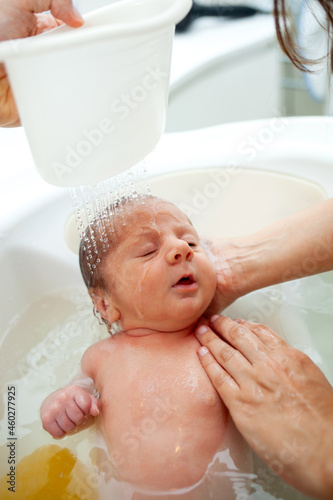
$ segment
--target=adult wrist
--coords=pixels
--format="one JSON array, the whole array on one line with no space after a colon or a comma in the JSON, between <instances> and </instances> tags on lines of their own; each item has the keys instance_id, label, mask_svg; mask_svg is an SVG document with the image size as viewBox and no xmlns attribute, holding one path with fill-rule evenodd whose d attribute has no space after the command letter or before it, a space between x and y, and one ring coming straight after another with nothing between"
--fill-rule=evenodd
<instances>
[{"instance_id":1,"label":"adult wrist","mask_svg":"<svg viewBox=\"0 0 333 500\"><path fill-rule=\"evenodd\" d=\"M278 282L280 274L276 272L272 265L272 255L278 243L273 239L256 239L254 235L235 239L230 243L230 247L225 257L226 265L229 270L232 282L232 288L238 297L245 295L260 288L266 287Z\"/></svg>"}]
</instances>

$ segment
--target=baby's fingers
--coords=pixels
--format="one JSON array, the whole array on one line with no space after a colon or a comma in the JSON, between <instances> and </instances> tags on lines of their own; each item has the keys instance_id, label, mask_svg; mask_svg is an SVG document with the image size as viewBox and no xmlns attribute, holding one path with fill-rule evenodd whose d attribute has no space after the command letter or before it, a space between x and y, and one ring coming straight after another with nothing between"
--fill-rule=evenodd
<instances>
[{"instance_id":1,"label":"baby's fingers","mask_svg":"<svg viewBox=\"0 0 333 500\"><path fill-rule=\"evenodd\" d=\"M76 425L79 425L84 421L86 414L77 404L74 399L73 401L69 402L65 409L65 413L69 420Z\"/></svg>"},{"instance_id":2,"label":"baby's fingers","mask_svg":"<svg viewBox=\"0 0 333 500\"><path fill-rule=\"evenodd\" d=\"M58 425L60 430L63 431L63 435L70 432L76 427L76 423L71 420L67 414L67 410L63 410L65 411L56 417L56 422Z\"/></svg>"},{"instance_id":3,"label":"baby's fingers","mask_svg":"<svg viewBox=\"0 0 333 500\"><path fill-rule=\"evenodd\" d=\"M99 413L99 407L98 400L83 389L82 389L74 395L74 400L78 408L79 409L86 415L90 414L96 417Z\"/></svg>"},{"instance_id":4,"label":"baby's fingers","mask_svg":"<svg viewBox=\"0 0 333 500\"><path fill-rule=\"evenodd\" d=\"M63 437L66 433L66 431L65 431L61 428L56 420L55 420L51 422L43 422L43 426L44 430L48 432L55 438L59 438Z\"/></svg>"},{"instance_id":5,"label":"baby's fingers","mask_svg":"<svg viewBox=\"0 0 333 500\"><path fill-rule=\"evenodd\" d=\"M98 416L99 414L99 402L97 398L93 396L91 396L91 405L89 413L93 416Z\"/></svg>"}]
</instances>

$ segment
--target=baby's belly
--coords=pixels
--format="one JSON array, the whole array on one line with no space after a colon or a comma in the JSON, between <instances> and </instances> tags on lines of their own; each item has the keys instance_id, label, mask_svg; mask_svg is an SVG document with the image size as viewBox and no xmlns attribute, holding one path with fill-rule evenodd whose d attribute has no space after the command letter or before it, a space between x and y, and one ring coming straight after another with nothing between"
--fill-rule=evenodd
<instances>
[{"instance_id":1,"label":"baby's belly","mask_svg":"<svg viewBox=\"0 0 333 500\"><path fill-rule=\"evenodd\" d=\"M136 381L132 381L126 388L126 381L123 381L122 388L117 387L116 395L114 388L104 391L101 401L101 412L104 432L109 446L110 456L119 479L141 486L157 489L181 488L192 485L201 479L214 456L223 444L228 422L228 412L214 388L205 376L196 376L192 369L192 375L187 372L173 378L159 373L150 377L144 376Z\"/></svg>"}]
</instances>

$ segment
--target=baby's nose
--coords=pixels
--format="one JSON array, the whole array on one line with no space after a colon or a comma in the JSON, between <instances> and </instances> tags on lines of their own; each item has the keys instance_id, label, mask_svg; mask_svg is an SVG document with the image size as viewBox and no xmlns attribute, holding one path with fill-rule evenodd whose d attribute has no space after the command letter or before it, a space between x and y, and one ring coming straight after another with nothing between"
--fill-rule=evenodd
<instances>
[{"instance_id":1,"label":"baby's nose","mask_svg":"<svg viewBox=\"0 0 333 500\"><path fill-rule=\"evenodd\" d=\"M185 260L189 261L192 260L193 256L193 251L191 247L185 241L181 240L177 240L171 243L171 245L167 256L170 263L174 263L178 261Z\"/></svg>"}]
</instances>

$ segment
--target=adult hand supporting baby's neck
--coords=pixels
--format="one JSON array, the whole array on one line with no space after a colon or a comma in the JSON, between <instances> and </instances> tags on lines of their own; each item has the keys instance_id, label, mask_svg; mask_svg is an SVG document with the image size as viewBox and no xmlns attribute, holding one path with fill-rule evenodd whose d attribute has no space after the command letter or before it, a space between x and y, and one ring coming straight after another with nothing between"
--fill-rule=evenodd
<instances>
[{"instance_id":1,"label":"adult hand supporting baby's neck","mask_svg":"<svg viewBox=\"0 0 333 500\"><path fill-rule=\"evenodd\" d=\"M333 266L333 198L294 214L252 234L227 240L219 239L213 239L206 244L213 260L217 275L217 288L214 298L204 314L208 318L226 308L238 298L258 289L296 279L331 270Z\"/></svg>"}]
</instances>

